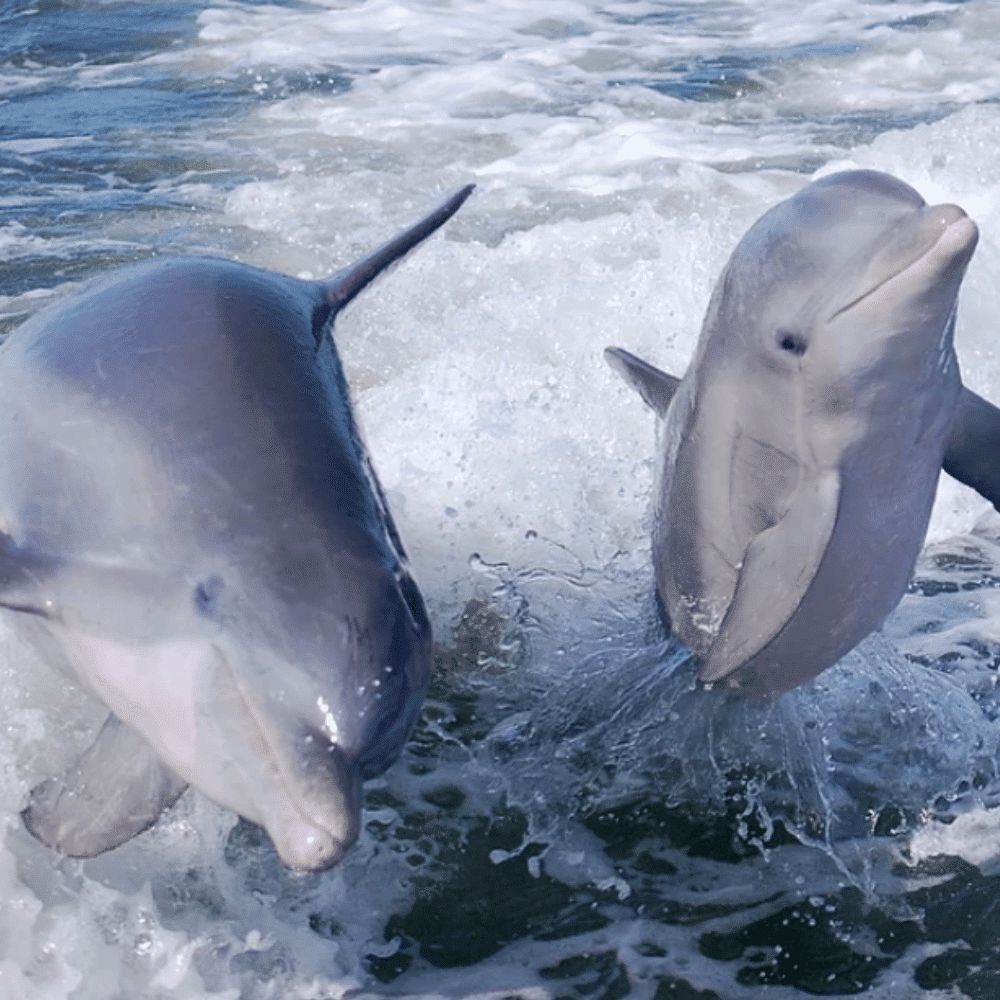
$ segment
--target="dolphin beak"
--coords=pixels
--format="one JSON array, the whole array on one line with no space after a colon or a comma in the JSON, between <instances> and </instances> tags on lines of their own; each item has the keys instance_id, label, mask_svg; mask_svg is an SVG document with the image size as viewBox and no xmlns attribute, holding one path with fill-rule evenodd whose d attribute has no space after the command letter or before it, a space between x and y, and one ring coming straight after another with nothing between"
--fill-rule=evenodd
<instances>
[{"instance_id":1,"label":"dolphin beak","mask_svg":"<svg viewBox=\"0 0 1000 1000\"><path fill-rule=\"evenodd\" d=\"M340 862L357 838L360 829L361 807L361 781L359 772L335 745L327 743L322 752L325 757L322 796L308 796L304 802L299 795L279 796L264 815L262 824L267 831L283 864L293 870L316 873L332 868Z\"/></svg>"},{"instance_id":2,"label":"dolphin beak","mask_svg":"<svg viewBox=\"0 0 1000 1000\"><path fill-rule=\"evenodd\" d=\"M867 271L876 274L884 268L890 272L876 279L866 290L830 315L831 321L868 299L880 294L892 295L897 285L905 287L916 283L931 286L937 278L952 270L960 277L972 255L978 240L978 228L962 209L955 205L943 204L928 209L916 228L908 231L888 248L887 254L894 258L886 268L885 253L877 256Z\"/></svg>"},{"instance_id":3,"label":"dolphin beak","mask_svg":"<svg viewBox=\"0 0 1000 1000\"><path fill-rule=\"evenodd\" d=\"M327 734L307 724L293 712L282 712L280 696L274 704L249 697L240 679L220 652L207 695L206 711L201 714L198 738L200 756L213 755L222 765L215 769L212 782L200 774L202 787L211 798L265 828L283 864L294 870L319 873L336 865L356 840L360 829L362 789L360 767Z\"/></svg>"}]
</instances>

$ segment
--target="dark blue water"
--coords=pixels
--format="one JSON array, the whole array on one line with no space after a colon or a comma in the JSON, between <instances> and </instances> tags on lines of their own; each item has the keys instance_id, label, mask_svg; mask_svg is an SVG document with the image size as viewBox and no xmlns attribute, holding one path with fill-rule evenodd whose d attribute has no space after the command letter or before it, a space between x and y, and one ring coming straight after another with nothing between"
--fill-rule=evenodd
<instances>
[{"instance_id":1,"label":"dark blue water","mask_svg":"<svg viewBox=\"0 0 1000 1000\"><path fill-rule=\"evenodd\" d=\"M222 195L240 183L274 174L274 165L241 142L235 123L255 105L303 92L334 93L350 88L350 76L336 70L286 71L272 67L217 74L207 67L179 74L176 62L157 62L160 53L181 51L196 40L203 3L35 2L5 3L0 19L0 74L4 79L0 116L0 225L21 227L38 238L32 252L7 260L3 291L9 295L83 276L103 266L137 260L159 249L186 245L202 248L201 233L175 214L190 210L190 201L177 188L206 184ZM142 213L152 217L146 237L138 242L123 237ZM107 233L103 241L93 240L96 233Z\"/></svg>"}]
</instances>

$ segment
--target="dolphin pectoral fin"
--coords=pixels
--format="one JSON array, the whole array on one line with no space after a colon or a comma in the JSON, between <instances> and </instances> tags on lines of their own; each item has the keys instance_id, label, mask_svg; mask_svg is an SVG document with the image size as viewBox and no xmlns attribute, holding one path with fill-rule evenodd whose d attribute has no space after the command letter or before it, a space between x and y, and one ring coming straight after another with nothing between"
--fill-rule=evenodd
<instances>
[{"instance_id":1,"label":"dolphin pectoral fin","mask_svg":"<svg viewBox=\"0 0 1000 1000\"><path fill-rule=\"evenodd\" d=\"M46 780L34 788L22 816L29 831L49 847L71 857L93 857L118 846L152 826L164 810L174 803L186 787L186 783L164 765L144 738L111 714L90 748L64 774Z\"/></svg>"},{"instance_id":2,"label":"dolphin pectoral fin","mask_svg":"<svg viewBox=\"0 0 1000 1000\"><path fill-rule=\"evenodd\" d=\"M455 214L476 187L469 183L438 208L423 219L356 264L337 274L324 283L327 303L331 310L330 316L335 315L380 273L433 233Z\"/></svg>"},{"instance_id":3,"label":"dolphin pectoral fin","mask_svg":"<svg viewBox=\"0 0 1000 1000\"><path fill-rule=\"evenodd\" d=\"M835 470L824 472L800 487L790 508L779 522L756 536L747 549L732 598L716 638L699 670L699 680L713 682L728 676L761 651L781 630L797 609L814 577L833 533L839 505L840 477Z\"/></svg>"},{"instance_id":4,"label":"dolphin pectoral fin","mask_svg":"<svg viewBox=\"0 0 1000 1000\"><path fill-rule=\"evenodd\" d=\"M55 559L30 548L19 546L9 534L0 530L0 607L46 616L42 599L39 595L39 582L48 576L55 566ZM4 523L4 519L0 513L0 523Z\"/></svg>"},{"instance_id":5,"label":"dolphin pectoral fin","mask_svg":"<svg viewBox=\"0 0 1000 1000\"><path fill-rule=\"evenodd\" d=\"M627 351L616 347L609 347L604 350L605 360L616 372L638 392L646 404L650 406L660 417L664 416L681 380L660 370Z\"/></svg>"},{"instance_id":6,"label":"dolphin pectoral fin","mask_svg":"<svg viewBox=\"0 0 1000 1000\"><path fill-rule=\"evenodd\" d=\"M1000 511L1000 409L963 386L946 446L943 468L951 476L974 489Z\"/></svg>"}]
</instances>

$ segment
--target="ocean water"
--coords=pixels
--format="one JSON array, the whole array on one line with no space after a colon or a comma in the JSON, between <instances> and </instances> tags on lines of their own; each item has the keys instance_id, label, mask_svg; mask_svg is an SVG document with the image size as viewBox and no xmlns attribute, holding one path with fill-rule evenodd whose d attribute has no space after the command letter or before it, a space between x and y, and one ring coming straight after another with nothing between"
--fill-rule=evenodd
<instances>
[{"instance_id":1,"label":"ocean water","mask_svg":"<svg viewBox=\"0 0 1000 1000\"><path fill-rule=\"evenodd\" d=\"M883 629L813 683L763 705L695 689L691 664L657 624L648 542L656 433L653 417L602 361L603 347L617 343L680 375L688 364L712 285L738 238L762 212L818 175L853 166L893 172L934 202L960 203L982 232L961 296L956 346L967 385L1000 404L1000 8L990 0L707 0L679 2L568 0L337 0L260 3L135 0L8 0L0 8L0 326L6 332L101 269L157 254L214 253L301 276L321 277L351 262L472 180L478 189L454 220L348 307L334 331L367 441L433 618L438 649L427 707L400 762L367 788L363 834L342 866L319 877L285 872L259 830L190 792L149 833L89 863L58 858L24 832L18 814L31 787L87 745L103 713L8 635L0 635L0 998L23 1000L402 997L549 1000L770 1000L865 993L879 1000L1000 996L1000 689L1000 515L945 475L913 586Z\"/></svg>"}]
</instances>

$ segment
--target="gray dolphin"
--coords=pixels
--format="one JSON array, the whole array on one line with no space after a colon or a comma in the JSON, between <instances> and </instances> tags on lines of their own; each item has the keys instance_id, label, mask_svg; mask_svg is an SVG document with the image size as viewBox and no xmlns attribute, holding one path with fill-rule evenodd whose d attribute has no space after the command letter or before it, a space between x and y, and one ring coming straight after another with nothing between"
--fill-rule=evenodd
<instances>
[{"instance_id":1,"label":"gray dolphin","mask_svg":"<svg viewBox=\"0 0 1000 1000\"><path fill-rule=\"evenodd\" d=\"M700 658L698 677L757 697L781 693L817 675L881 625L903 595L926 532L941 467L1000 505L1000 411L962 386L953 341L957 292L979 236L975 224L955 205L928 206L912 188L888 174L854 170L820 179L766 213L738 243L712 295L695 356L681 381L617 348L605 356L665 419L652 542L658 592L674 633Z\"/></svg>"},{"instance_id":2,"label":"gray dolphin","mask_svg":"<svg viewBox=\"0 0 1000 1000\"><path fill-rule=\"evenodd\" d=\"M180 257L147 262L113 274L30 319L0 347L0 605L10 626L106 704L111 714L92 747L66 773L35 787L23 815L30 830L45 843L70 856L90 857L115 847L149 827L188 785L266 829L286 866L316 872L336 864L358 836L362 780L380 774L397 758L419 711L428 679L432 635L425 609L352 414L345 378L329 331L335 314L380 272L443 224L471 193L471 185L415 226L363 261L327 281L303 281L224 260Z\"/></svg>"}]
</instances>

